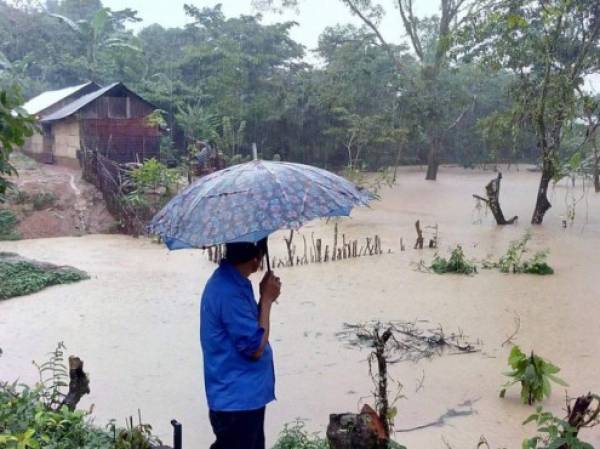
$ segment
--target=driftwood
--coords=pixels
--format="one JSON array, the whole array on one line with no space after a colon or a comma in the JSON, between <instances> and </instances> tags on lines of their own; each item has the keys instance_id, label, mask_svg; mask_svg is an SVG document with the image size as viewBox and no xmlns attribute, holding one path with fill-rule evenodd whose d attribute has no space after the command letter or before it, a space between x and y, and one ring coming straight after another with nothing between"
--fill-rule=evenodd
<instances>
[{"instance_id":1,"label":"driftwood","mask_svg":"<svg viewBox=\"0 0 600 449\"><path fill-rule=\"evenodd\" d=\"M568 405L567 409L568 413L566 420L575 431L574 436L577 436L580 430L585 427L590 427L597 424L600 413L600 396L591 393L577 398L573 406ZM567 444L563 444L556 449L571 449L571 447Z\"/></svg>"},{"instance_id":2,"label":"driftwood","mask_svg":"<svg viewBox=\"0 0 600 449\"><path fill-rule=\"evenodd\" d=\"M83 362L79 357L71 356L69 358L69 375L70 379L68 392L61 403L61 407L65 405L72 411L75 410L77 405L83 396L90 393L89 383L89 379L87 375L83 370Z\"/></svg>"},{"instance_id":3,"label":"driftwood","mask_svg":"<svg viewBox=\"0 0 600 449\"><path fill-rule=\"evenodd\" d=\"M498 173L498 176L490 181L485 187L486 191L487 199L473 193L473 197L485 203L490 209L498 225L507 225L512 224L519 218L515 215L512 219L506 220L502 211L499 200L501 179L502 179L502 173Z\"/></svg>"}]
</instances>

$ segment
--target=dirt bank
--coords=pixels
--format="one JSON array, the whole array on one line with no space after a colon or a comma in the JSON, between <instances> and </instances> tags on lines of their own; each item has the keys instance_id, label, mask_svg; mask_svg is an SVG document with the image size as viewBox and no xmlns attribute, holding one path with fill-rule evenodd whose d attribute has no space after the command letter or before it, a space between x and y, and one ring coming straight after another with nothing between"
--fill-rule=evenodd
<instances>
[{"instance_id":1,"label":"dirt bank","mask_svg":"<svg viewBox=\"0 0 600 449\"><path fill-rule=\"evenodd\" d=\"M415 219L420 218L424 225L439 224L442 252L460 242L469 257L500 256L509 242L528 230L539 175L515 170L504 174L502 200L506 215L522 217L515 226L498 228L490 217L475 209L471 193L480 193L494 173L443 168L436 183L426 182L418 170L402 170L397 186L383 192L382 200L341 223L341 231L352 237L379 234L392 255L278 270L285 289L273 313L273 343L276 361L278 401L267 409L268 444L272 444L283 423L306 417L309 429L324 431L330 412L356 411L373 390L366 362L367 352L347 348L335 336L345 322L424 319L449 331L459 330L482 344L483 353L393 365L390 373L403 384L403 398L397 404L396 430L407 430L437 421L443 414L453 416L442 425L398 433L396 439L411 449L444 449L445 441L455 449L473 448L484 434L493 447L518 448L534 427L520 425L533 409L519 404L517 390L511 390L504 401L498 398L509 349L501 345L513 331L515 315L521 318L521 329L515 340L526 351L533 349L562 367L561 377L568 381L570 395L600 390L600 328L596 323L600 312L600 285L595 281L600 260L600 197L592 193L578 205L575 224L564 230L561 225L567 187L557 187L552 194L554 206L543 227L533 229L532 250L550 249L549 261L556 271L554 276L507 275L488 270L471 277L425 274L413 269L421 259L430 260L434 252L412 250ZM83 283L60 287L0 303L1 379L37 380L30 359L41 360L62 339L72 353L82 355L91 374L92 394L81 404L86 407L94 403L98 424L137 413L138 406L163 437L170 440L169 419L176 417L183 422L185 447L208 447L212 440L204 396L198 334L198 299L204 283L214 268L200 251L169 252L147 240L116 236L79 237L0 243L0 248L40 260L75 266L88 272L93 278ZM558 387L544 405L557 414L563 414L564 390ZM332 224L316 223L304 230L325 237L332 235ZM271 238L273 254L286 254L281 234ZM600 445L600 430L594 429L581 435L594 445ZM473 408L467 417L449 410L466 411ZM402 237L408 250L399 250Z\"/></svg>"},{"instance_id":2,"label":"dirt bank","mask_svg":"<svg viewBox=\"0 0 600 449\"><path fill-rule=\"evenodd\" d=\"M20 175L10 179L17 187L20 193L12 195L9 207L16 212L19 221L17 232L25 239L51 237L74 236L108 232L115 228L115 220L106 209L101 193L92 185L82 180L80 169L54 165L40 164L18 153L12 159Z\"/></svg>"}]
</instances>

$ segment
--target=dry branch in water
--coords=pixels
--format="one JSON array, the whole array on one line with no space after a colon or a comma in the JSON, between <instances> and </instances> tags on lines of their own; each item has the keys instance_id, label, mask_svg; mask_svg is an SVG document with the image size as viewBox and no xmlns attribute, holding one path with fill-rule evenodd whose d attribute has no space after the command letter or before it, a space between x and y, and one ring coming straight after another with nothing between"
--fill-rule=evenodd
<instances>
[{"instance_id":1,"label":"dry branch in water","mask_svg":"<svg viewBox=\"0 0 600 449\"><path fill-rule=\"evenodd\" d=\"M427 321L406 322L402 321L393 321L382 325L391 329L394 338L390 348L390 354L389 363L396 363L404 361L411 361L416 362L422 359L436 356L465 354L479 352L480 342L470 343L460 329L455 333L446 334L442 327L423 329L418 327L417 323L427 323ZM354 324L344 323L344 329L336 334L340 339L344 340L351 346L364 346L373 347L371 336L369 330L377 324L372 322L364 324Z\"/></svg>"}]
</instances>

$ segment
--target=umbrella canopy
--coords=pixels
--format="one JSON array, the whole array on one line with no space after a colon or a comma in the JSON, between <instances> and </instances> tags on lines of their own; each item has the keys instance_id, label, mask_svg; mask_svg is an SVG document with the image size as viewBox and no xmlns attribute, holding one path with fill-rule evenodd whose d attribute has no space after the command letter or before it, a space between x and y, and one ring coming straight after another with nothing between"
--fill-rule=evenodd
<instances>
[{"instance_id":1,"label":"umbrella canopy","mask_svg":"<svg viewBox=\"0 0 600 449\"><path fill-rule=\"evenodd\" d=\"M348 216L355 205L366 205L373 198L372 194L343 178L325 170L306 165L282 162L257 160L218 171L200 179L173 198L153 219L148 227L149 232L161 236L170 249L197 247L206 247L218 244L236 242L256 242L281 229L296 229L312 219L321 217Z\"/></svg>"}]
</instances>

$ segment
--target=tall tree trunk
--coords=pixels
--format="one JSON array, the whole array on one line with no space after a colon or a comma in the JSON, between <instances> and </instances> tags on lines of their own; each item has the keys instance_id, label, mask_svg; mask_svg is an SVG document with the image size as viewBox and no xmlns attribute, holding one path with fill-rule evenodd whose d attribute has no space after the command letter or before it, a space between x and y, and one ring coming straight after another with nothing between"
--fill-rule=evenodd
<instances>
[{"instance_id":1,"label":"tall tree trunk","mask_svg":"<svg viewBox=\"0 0 600 449\"><path fill-rule=\"evenodd\" d=\"M437 179L437 175L439 166L438 155L438 142L436 138L431 138L430 145L427 162L427 169L426 180L430 180L434 181Z\"/></svg>"},{"instance_id":2,"label":"tall tree trunk","mask_svg":"<svg viewBox=\"0 0 600 449\"><path fill-rule=\"evenodd\" d=\"M595 192L600 194L600 155L598 155L595 151L594 158L593 174L594 182Z\"/></svg>"},{"instance_id":3,"label":"tall tree trunk","mask_svg":"<svg viewBox=\"0 0 600 449\"><path fill-rule=\"evenodd\" d=\"M552 206L547 197L548 187L554 173L554 168L553 163L548 156L546 156L543 163L542 174L538 190L536 204L532 218L532 224L537 225L541 225L545 214Z\"/></svg>"}]
</instances>

